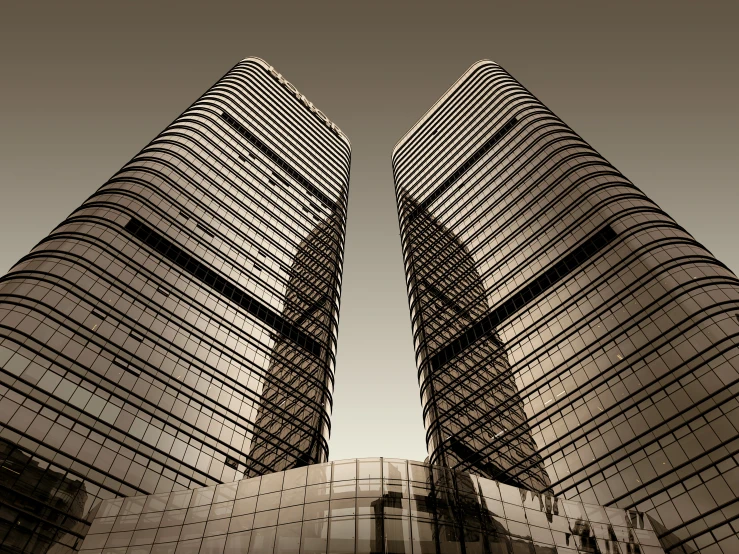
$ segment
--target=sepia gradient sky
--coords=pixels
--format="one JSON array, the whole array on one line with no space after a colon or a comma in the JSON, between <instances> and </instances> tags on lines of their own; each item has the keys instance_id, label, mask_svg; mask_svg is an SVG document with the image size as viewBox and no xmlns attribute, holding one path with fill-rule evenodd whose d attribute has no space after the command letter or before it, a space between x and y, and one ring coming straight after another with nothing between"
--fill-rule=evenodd
<instances>
[{"instance_id":1,"label":"sepia gradient sky","mask_svg":"<svg viewBox=\"0 0 739 554\"><path fill-rule=\"evenodd\" d=\"M739 269L739 153L738 2L563 2L399 1L183 2L5 2L0 28L0 274L4 272L241 58L256 54L273 65L351 138L353 153L331 450L331 458L390 456L423 460L426 455L393 191L390 154L395 142L474 61L487 57L502 65L736 273Z\"/></svg>"}]
</instances>

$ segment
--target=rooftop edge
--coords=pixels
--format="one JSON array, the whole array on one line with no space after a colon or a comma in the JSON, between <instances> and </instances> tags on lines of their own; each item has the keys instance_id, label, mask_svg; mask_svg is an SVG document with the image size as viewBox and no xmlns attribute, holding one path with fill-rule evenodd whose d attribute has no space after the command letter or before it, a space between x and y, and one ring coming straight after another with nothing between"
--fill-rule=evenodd
<instances>
[{"instance_id":1,"label":"rooftop edge","mask_svg":"<svg viewBox=\"0 0 739 554\"><path fill-rule=\"evenodd\" d=\"M249 56L243 59L238 63L248 62L252 62L261 66L268 72L272 74L274 72L289 91L293 92L298 99L312 112L320 119L325 121L330 128L336 131L338 137L344 141L351 152L351 143L347 135L320 110L316 107L288 81L270 64L260 57L254 56ZM301 101L305 98L305 102Z\"/></svg>"},{"instance_id":2,"label":"rooftop edge","mask_svg":"<svg viewBox=\"0 0 739 554\"><path fill-rule=\"evenodd\" d=\"M499 66L496 62L488 59L481 59L471 65L446 91L425 113L397 142L392 151L392 159L394 159L397 152L407 141L410 137L440 106L461 84L469 75L482 66L490 65Z\"/></svg>"}]
</instances>

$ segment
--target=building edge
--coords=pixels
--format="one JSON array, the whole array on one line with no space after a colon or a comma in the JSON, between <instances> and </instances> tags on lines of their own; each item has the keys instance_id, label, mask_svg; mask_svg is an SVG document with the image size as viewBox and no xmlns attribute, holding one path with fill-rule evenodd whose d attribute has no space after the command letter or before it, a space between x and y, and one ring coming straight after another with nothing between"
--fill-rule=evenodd
<instances>
[{"instance_id":1,"label":"building edge","mask_svg":"<svg viewBox=\"0 0 739 554\"><path fill-rule=\"evenodd\" d=\"M397 151L407 142L415 131L422 126L439 107L473 72L482 67L487 66L494 66L501 67L497 63L489 59L481 59L471 65L420 118L397 142L393 148L391 158L394 162Z\"/></svg>"},{"instance_id":2,"label":"building edge","mask_svg":"<svg viewBox=\"0 0 739 554\"><path fill-rule=\"evenodd\" d=\"M304 106L315 113L318 112L324 117L316 114L316 118L323 120L328 123L330 128L335 131L337 136L345 143L351 156L351 143L347 135L320 110L311 103L305 96L298 92L292 84L282 78L281 74L277 73L275 67L262 58L257 56L247 56L238 63L251 62L261 66L268 72L275 72L287 84L287 88L296 95L299 100L304 99L307 103L300 101Z\"/></svg>"}]
</instances>

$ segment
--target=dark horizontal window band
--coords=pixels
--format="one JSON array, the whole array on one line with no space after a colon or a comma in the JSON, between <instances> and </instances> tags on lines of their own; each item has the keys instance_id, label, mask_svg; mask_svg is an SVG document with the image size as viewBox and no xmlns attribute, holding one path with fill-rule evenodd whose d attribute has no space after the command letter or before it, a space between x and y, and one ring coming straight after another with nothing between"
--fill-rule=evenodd
<instances>
[{"instance_id":1,"label":"dark horizontal window band","mask_svg":"<svg viewBox=\"0 0 739 554\"><path fill-rule=\"evenodd\" d=\"M531 118L536 112L532 105L527 103L522 95L512 92L500 97L500 101L491 106L489 111L475 115L469 124L476 128L465 134L457 132L460 123L455 123L451 126L439 128L450 135L444 148L440 143L433 143L421 150L411 162L403 166L392 166L397 185L402 183L407 192L417 194L429 189L429 183L438 182L439 174L448 171L444 167L444 163L457 156L467 156L478 148L487 131L479 128L480 122L479 117L484 121L484 125L502 125L514 117L517 119L516 124L520 124L521 120ZM528 124L520 133L530 133Z\"/></svg>"},{"instance_id":2,"label":"dark horizontal window band","mask_svg":"<svg viewBox=\"0 0 739 554\"><path fill-rule=\"evenodd\" d=\"M419 212L427 210L430 205L447 191L471 167L490 151L516 124L517 118L513 116L489 139L428 196L422 201L417 206L409 215L409 220L414 219Z\"/></svg>"},{"instance_id":3,"label":"dark horizontal window band","mask_svg":"<svg viewBox=\"0 0 739 554\"><path fill-rule=\"evenodd\" d=\"M624 178L600 160L593 160L586 156L586 161L571 165L565 172L555 176L553 182L541 187L542 183L546 183L546 178L553 175L553 170L545 168L545 162L557 155L571 151L563 161L574 161L583 158L583 154L576 150L576 145L565 145L556 149L541 163L525 174L519 176L520 182L526 181L538 171L545 169L543 176L531 181L524 190L518 185L508 187L514 182L509 179L494 188L482 199L476 201L480 205L495 197L500 191L504 192L491 205L473 219L467 220L457 233L464 233L470 229L474 230L476 225L484 220L487 226L495 223L513 208L512 217L517 218L526 211L527 206L535 205L536 201L546 197L571 175L576 175L575 179L557 194L557 199L566 198L580 187L587 186L589 180L604 176ZM467 211L474 211L476 199L470 198L463 203L457 202L444 207L437 217L447 216L451 218ZM639 190L631 184L617 179L608 184L599 185L599 189L617 186ZM528 194L536 195L523 208L517 205ZM585 175L577 176L577 172L589 167L602 168L595 171L591 170ZM414 229L403 225L406 235L412 237ZM399 207L403 210L403 204L409 201L399 196ZM639 191L639 197L654 205L654 203L650 201ZM485 220L490 213L499 213L494 218ZM484 175L478 183L487 186ZM500 204L506 208L502 212L499 208ZM545 202L547 207L554 200ZM538 210L542 212L547 208ZM479 234L479 230L474 232Z\"/></svg>"},{"instance_id":4,"label":"dark horizontal window band","mask_svg":"<svg viewBox=\"0 0 739 554\"><path fill-rule=\"evenodd\" d=\"M328 163L333 166L349 163L351 152L349 144L341 140L334 142L339 137L331 132L327 135L314 132L308 124L311 118L303 119L302 108L290 109L278 91L284 87L276 86L262 68L258 71L249 70L247 66L236 66L225 75L192 104L184 116L190 115L194 110L201 109L203 105L213 105L219 110L230 108L235 105L242 109L249 107L256 118L262 121L272 121L276 132L293 142L293 146L305 146L303 140L317 145L325 156L330 156ZM329 131L322 123L320 126Z\"/></svg>"},{"instance_id":5,"label":"dark horizontal window band","mask_svg":"<svg viewBox=\"0 0 739 554\"><path fill-rule=\"evenodd\" d=\"M250 459L249 455L234 449L226 442L211 436L208 437L214 439L207 443L192 432L183 427L183 425L190 425L183 419L178 417L176 419L180 426L176 429L191 439L195 438L220 453L227 454L226 449L230 449ZM175 425L164 417L151 410L148 406L156 407L139 395L133 395L140 403L136 405L144 413L153 418L165 424ZM208 478L211 477L208 473L193 466L186 464L180 460L181 464L191 470L203 476L204 480L199 477L193 477L194 473L184 473L176 469L175 472L195 481L204 487ZM59 359L55 359L52 363L69 372L79 378L84 380L89 381L87 378L74 369L75 361L66 358L66 364L62 365ZM131 403L127 395L122 396L116 389L119 385L102 376L103 381L112 385L115 388L112 390L105 387L102 389L113 397L120 399L125 403ZM15 330L4 328L0 324L0 336L21 345L29 343L17 339L9 333ZM53 356L51 357L41 351L45 346L32 337L24 333L18 333L26 339L30 339L35 341L39 346L35 351L49 361L53 361ZM46 396L51 398L60 403L61 406L70 408L81 413L84 413L75 406L68 402L42 391L41 392ZM116 439L107 432L106 438L111 439L121 446L126 446L122 439ZM99 431L101 430L90 424L84 423L77 419L77 423L82 423L91 430ZM27 386L34 387L35 385L20 378L11 376ZM276 440L277 448L282 449L283 442L273 435L268 435ZM156 448L153 450L167 458L171 458L170 454ZM115 427L96 418L96 422L100 423L115 430ZM10 386L11 389L20 394L22 392ZM124 438L134 438L126 433ZM257 460L250 460L257 464L261 463ZM54 408L58 413L63 414L59 409ZM305 431L301 430L307 434L313 431ZM124 483L119 477L115 479ZM232 417L230 420L238 424ZM166 467L170 468L173 466L169 465ZM7 333L3 335L3 330ZM194 397L187 395L191 399ZM38 438L33 440L38 442ZM146 491L141 491L147 494Z\"/></svg>"},{"instance_id":6,"label":"dark horizontal window band","mask_svg":"<svg viewBox=\"0 0 739 554\"><path fill-rule=\"evenodd\" d=\"M209 138L201 129L202 125L198 126L196 121L187 119L183 123L161 135L143 150L121 171L113 179L119 178L123 175L125 170L135 170L134 162L153 161L159 164L173 166L155 154L165 153L171 157L180 159L189 168L184 177L194 184L191 173L197 175L212 185L222 182L226 183L228 187L239 190L241 195L246 195L249 200L253 200L253 193L259 194L267 204L284 213L288 213L284 208L276 204L256 186L248 182L237 182L232 175L235 172L217 168L215 176L205 174L193 165L193 160L199 161L206 166L210 163L207 157L209 151L203 146L206 142L211 145L212 151L224 158L231 157L231 153L210 142ZM259 182L263 182L267 177L265 172L257 168L246 166L242 169ZM240 205L244 205L244 198L237 198ZM181 168L175 164L173 168L181 173ZM297 220L288 214L298 225L302 224ZM227 195L234 196L232 191ZM223 199L217 198L221 204ZM190 133L182 132L184 129ZM196 141L201 140L201 145ZM223 189L222 184L218 187Z\"/></svg>"},{"instance_id":7,"label":"dark horizontal window band","mask_svg":"<svg viewBox=\"0 0 739 554\"><path fill-rule=\"evenodd\" d=\"M319 343L275 312L269 307L220 275L167 239L135 218L131 218L124 228L135 237L198 280L202 283L226 297L244 309L250 314L272 328L279 334L290 340L311 354L320 358L321 354L321 347Z\"/></svg>"},{"instance_id":8,"label":"dark horizontal window band","mask_svg":"<svg viewBox=\"0 0 739 554\"><path fill-rule=\"evenodd\" d=\"M489 176L502 175L508 171L510 175L488 192L482 201L495 196L499 190L503 189L523 178L518 176L521 169L520 164L525 163L540 153L543 157L534 167L527 170L526 174L533 174L541 168L545 169L544 173L550 173L552 168L546 163L557 154L549 151L557 144L556 151L562 151L576 149L581 155L587 151L590 156L597 157L603 165L612 169L611 165L587 145L568 128L559 121L552 118L546 113L535 111L523 115L519 114L519 122L525 118L529 128L534 125L534 130L521 130L518 143L522 144L531 143L523 149L514 149L505 160L501 160L479 177L479 183ZM400 200L404 195L419 194L422 185L405 185L403 179L396 177L396 197ZM614 169L613 172L623 179L623 176ZM455 210L463 209L461 205L455 205ZM566 142L564 146L557 145L562 142ZM541 182L541 177L536 179Z\"/></svg>"},{"instance_id":9,"label":"dark horizontal window band","mask_svg":"<svg viewBox=\"0 0 739 554\"><path fill-rule=\"evenodd\" d=\"M645 400L638 395L648 395L650 387L656 386L658 390L664 390L670 385L678 381L686 375L681 374L673 374L673 379L666 383L660 383L660 379L650 382L637 391L633 392L632 397L637 399L635 404L621 407L617 413L610 414L609 418L613 419L633 408L633 406ZM620 375L627 369L630 364L640 360L643 361L649 353L641 353L637 359L630 362L625 362L623 367L614 375L602 375L603 382L593 382L589 384L589 388L583 389L583 395L558 408L557 413L562 413L563 410L575 403L583 396L595 390L614 376ZM584 434L578 436L577 432L585 427L585 424L581 424L577 428L573 429L568 433L568 437L561 437L555 442L560 442L566 439L566 442L562 443L553 450L548 450L545 457L550 457L554 454L563 450L568 446L585 436ZM668 332L686 333L686 328L679 332L680 325L678 324ZM663 346L657 342L651 351L657 351ZM604 414L601 414L597 417L605 417L606 413L611 411L614 407L610 407ZM546 414L545 418L552 417L557 415L550 412ZM521 435L517 433L511 440L518 439ZM706 317L705 321L711 318L718 314L713 314ZM500 409L505 410L507 405L503 404ZM555 443L549 443L546 448L548 449ZM725 309L718 313L725 313L730 310ZM540 421L534 421L533 425L539 425ZM707 349L701 355L706 356ZM470 428L469 432L472 433L474 430ZM533 421L529 419L529 424ZM595 421L596 418L589 421ZM539 453L543 453L543 449Z\"/></svg>"},{"instance_id":10,"label":"dark horizontal window band","mask_svg":"<svg viewBox=\"0 0 739 554\"><path fill-rule=\"evenodd\" d=\"M430 358L429 362L432 369L437 370L479 340L495 330L499 324L503 322L594 256L614 240L617 235L610 225L606 225L566 256L528 285L521 289L488 315L484 317Z\"/></svg>"},{"instance_id":11,"label":"dark horizontal window band","mask_svg":"<svg viewBox=\"0 0 739 554\"><path fill-rule=\"evenodd\" d=\"M484 275L479 276L483 280L496 271L507 261L525 249L536 248L526 261L525 265L530 264L542 253L546 252L560 240L559 235L545 243L538 242L541 236L546 236L547 232L563 218L559 217L551 220L536 234L529 237L513 250L506 254L500 263L496 259L496 264L485 271ZM611 204L631 199L639 199L641 196L626 193L608 197L606 201L595 205L575 222L572 226L580 226L587 223L590 217ZM650 213L661 215L666 215L663 211L657 208L636 206L622 211L620 216ZM662 222L658 227L672 228L685 232L681 227L671 220ZM461 289L450 299L464 298L470 291L466 289ZM417 240L404 245L405 250L416 248ZM643 231L653 227L650 223L649 227L641 223L638 228ZM421 311L420 301L416 300L417 312ZM606 185L600 188L594 190L604 190L612 185ZM467 277L468 273L458 275L460 279ZM696 242L695 245L703 249L703 247ZM407 271L417 271L413 268ZM415 259L411 261L415 266ZM471 271L478 271L474 267ZM724 266L717 261L718 265ZM423 244L423 248L428 247Z\"/></svg>"},{"instance_id":12,"label":"dark horizontal window band","mask_svg":"<svg viewBox=\"0 0 739 554\"><path fill-rule=\"evenodd\" d=\"M690 360L683 363L680 367L673 370L668 381L662 382L665 377L658 378L644 385L639 389L632 392L631 398L636 399L633 404L623 405L616 405L609 407L606 411L585 423L580 424L575 428L568 432L567 436L559 438L555 441L561 444L554 449L550 449L549 443L546 448L547 450L545 457L550 458L556 453L564 451L567 447L572 445L587 435L587 431L581 432L589 423L595 422L599 417L606 417L611 420L618 418L644 401L646 397L660 391L664 391L670 386L676 383L693 371L689 366ZM575 403L581 398L589 393L594 391L608 381L613 376L602 376L603 382L593 382L589 384L589 388L583 390L583 395L573 400L566 405L560 407L555 414L549 413L545 417L552 417L563 412L569 406ZM736 347L732 345L713 354L709 357L708 353L711 348L718 348L719 345L714 345L696 355L693 359L701 357L708 360L706 364ZM662 422L659 426L663 426L687 413L696 406L706 401L706 398L676 414L668 420ZM634 362L642 361L647 357L643 353L635 360L626 359L624 366L616 375L617 377ZM622 449L627 445L654 432L658 428L654 428L631 440L620 447ZM680 323L672 328L669 332L676 331L684 334L687 330L677 331L680 327ZM651 351L657 352L664 345L656 343ZM710 314L696 324L706 321L718 314ZM738 379L720 390L725 391L738 382ZM654 441L668 435L675 429L669 429L666 433L659 436ZM625 456L613 462L613 465L619 461L629 456L629 452L626 452ZM574 486L590 477L590 475L586 475L586 477L575 483ZM512 437L510 440L514 440L522 436L519 434ZM595 464L593 461L592 463L578 471L581 471ZM733 339L730 337L721 342L728 342ZM533 425L539 425L541 422L534 422ZM695 419L694 418L684 424L686 425ZM718 313L727 313L726 309ZM612 456L615 451L609 453L608 456ZM552 486L562 483L560 480ZM545 449L541 449L538 453L541 454ZM701 412L695 418L701 417ZM713 398L715 399L717 393L714 393ZM668 339L665 343L669 343ZM501 409L505 409L504 405ZM597 424L602 425L602 422Z\"/></svg>"},{"instance_id":13,"label":"dark horizontal window band","mask_svg":"<svg viewBox=\"0 0 739 554\"><path fill-rule=\"evenodd\" d=\"M259 396L253 391L242 384L233 381L224 374L219 374L218 371L201 360L193 357L190 363L196 365L200 371L204 371L210 375L210 377L235 389L246 395L250 399L258 400ZM56 285L60 283L64 283L64 291L74 293L78 299L85 299L79 292L75 292L78 288L76 284L52 274L44 272L31 272L25 271L20 273L14 273L10 274L9 278L27 278L32 277L51 284ZM106 277L103 269L95 265L86 265L88 269L93 268L95 271L95 276L104 279L106 283L112 285L125 294L128 290L125 285L115 278L112 280ZM31 259L42 259L47 260L51 259L72 260L76 263L80 264L80 259L73 256L60 256L58 254L51 254L51 250L25 257ZM116 321L124 323L128 327L132 329L136 326L135 322L126 317L119 311L116 315ZM175 353L178 357L190 355L184 350L175 350L173 344L163 345L170 352ZM187 329L189 333L195 335L197 330L193 327L183 320L178 320L182 329ZM49 310L54 311L51 307L35 300L34 303L45 306L45 309L41 311L48 316ZM236 355L234 351L226 350L219 348L219 352L224 352L236 360ZM60 323L67 320L68 316L59 312L61 315L61 319L54 319L55 322ZM316 380L312 385L321 388L325 387L321 381ZM74 329L65 325L66 328L79 334L82 332L82 328ZM203 307L188 303L188 305L202 312ZM238 329L230 327L231 331L236 333L243 337L242 332ZM255 366L249 371L257 372L264 377L264 374ZM46 275L53 275L58 280L52 281L46 279ZM218 348L219 344L211 342L207 342L211 348ZM95 244L90 241L84 241L82 237L76 237L81 242L85 242L88 244ZM293 390L292 393L302 398L304 396L297 391ZM209 310L208 314L212 317L219 317L213 312ZM173 318L177 317L172 312L168 312L168 317ZM117 352L109 350L111 354L117 355ZM145 361L139 359L138 362L145 364ZM1 283L7 278L0 278ZM221 325L227 322L220 320ZM199 334L200 340L205 340ZM275 356L274 350L271 356ZM99 343L98 346L105 347ZM128 258L129 263L133 262ZM87 260L82 259L87 264ZM92 340L90 336L86 338ZM150 309L154 306L148 306ZM196 391L191 388L192 392Z\"/></svg>"},{"instance_id":14,"label":"dark horizontal window band","mask_svg":"<svg viewBox=\"0 0 739 554\"><path fill-rule=\"evenodd\" d=\"M332 200L289 165L284 159L275 152L266 144L242 125L226 112L222 112L221 117L235 130L272 161L287 173L310 193L336 213L337 207L336 203Z\"/></svg>"},{"instance_id":15,"label":"dark horizontal window band","mask_svg":"<svg viewBox=\"0 0 739 554\"><path fill-rule=\"evenodd\" d=\"M52 240L58 236L59 229L72 222L82 220L90 220L96 216L89 215L75 215L84 210L99 207L111 208L120 211L130 217L130 213L136 213L136 210L121 211L121 204L116 202L117 198L109 200L97 200L97 197L109 195L124 196L132 199L168 221L176 220L170 213L136 191L128 188L106 188L95 193L81 207L74 211L70 217L55 228L51 233L57 233L46 238L39 242L37 246L48 240ZM269 243L270 247L286 255L290 254L286 248L273 238L259 232L256 226L248 226L249 233L244 233L234 226L228 225L226 231L233 231L244 242L249 241L252 235L258 235ZM319 263L328 266L334 271L341 271L338 262L312 247L311 251ZM159 195L161 199L166 199L158 190L148 182L130 179L123 181L116 181L117 185L123 184L134 185ZM249 251L245 249L234 240L227 238L225 230L219 237L223 243L248 258L250 257ZM221 261L229 261L219 249L210 249L212 253ZM274 294L280 294L275 287L263 281L261 285ZM269 229L282 239L288 240L273 227L265 224L261 230ZM287 281L282 277L273 273L280 284L285 285ZM203 240L193 232L190 237L194 240ZM320 286L331 287L331 283L323 281ZM333 234L338 236L339 232L332 229ZM289 241L291 245L298 247L297 243ZM190 234L190 228L184 229ZM320 294L323 289L317 289ZM305 286L312 286L308 282Z\"/></svg>"}]
</instances>

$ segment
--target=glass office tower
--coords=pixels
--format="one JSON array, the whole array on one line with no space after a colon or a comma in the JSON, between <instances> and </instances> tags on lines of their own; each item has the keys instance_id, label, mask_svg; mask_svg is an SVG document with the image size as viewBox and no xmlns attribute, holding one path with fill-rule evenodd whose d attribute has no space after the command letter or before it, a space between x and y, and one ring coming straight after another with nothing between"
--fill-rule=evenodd
<instances>
[{"instance_id":1,"label":"glass office tower","mask_svg":"<svg viewBox=\"0 0 739 554\"><path fill-rule=\"evenodd\" d=\"M211 486L237 479L326 461L342 270L350 154L348 138L287 81L262 59L250 58L241 61L45 238L0 281L0 488L0 551L22 553L71 552L78 549L101 500Z\"/></svg>"},{"instance_id":2,"label":"glass office tower","mask_svg":"<svg viewBox=\"0 0 739 554\"><path fill-rule=\"evenodd\" d=\"M647 512L669 552L739 552L739 466L739 402L739 283L738 278L496 63L484 61L473 65L398 143L392 158L410 308L430 458L435 463L584 502Z\"/></svg>"}]
</instances>

